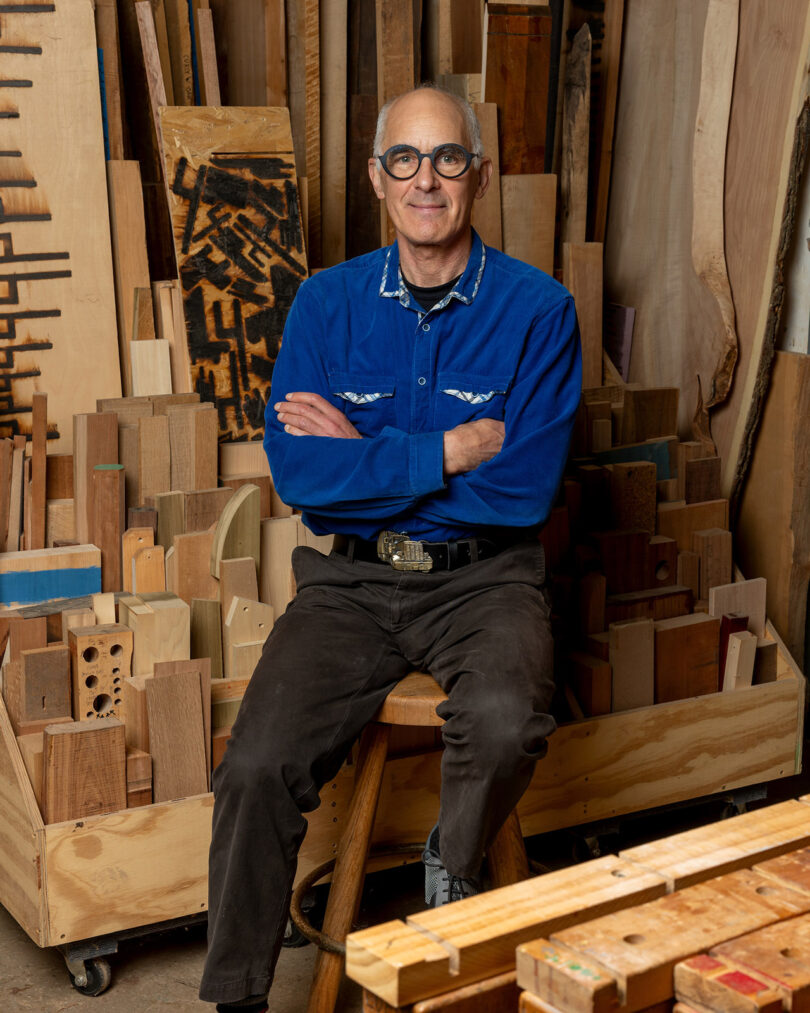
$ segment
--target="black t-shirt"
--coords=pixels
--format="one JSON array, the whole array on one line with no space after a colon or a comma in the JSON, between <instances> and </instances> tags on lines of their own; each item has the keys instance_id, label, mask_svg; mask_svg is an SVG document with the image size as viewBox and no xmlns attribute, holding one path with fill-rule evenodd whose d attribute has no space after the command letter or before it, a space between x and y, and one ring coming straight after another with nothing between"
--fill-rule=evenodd
<instances>
[{"instance_id":1,"label":"black t-shirt","mask_svg":"<svg viewBox=\"0 0 810 1013\"><path fill-rule=\"evenodd\" d=\"M403 273L403 279L404 283L417 302L423 310L428 311L445 298L459 280L462 275L459 275L448 282L437 286L425 287L417 286L407 280Z\"/></svg>"}]
</instances>

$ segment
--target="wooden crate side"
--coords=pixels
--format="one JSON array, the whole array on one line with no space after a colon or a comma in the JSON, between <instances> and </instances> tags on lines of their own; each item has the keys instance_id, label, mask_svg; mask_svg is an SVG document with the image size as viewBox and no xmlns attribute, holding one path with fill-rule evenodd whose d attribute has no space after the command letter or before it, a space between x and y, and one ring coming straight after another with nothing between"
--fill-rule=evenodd
<instances>
[{"instance_id":1,"label":"wooden crate side","mask_svg":"<svg viewBox=\"0 0 810 1013\"><path fill-rule=\"evenodd\" d=\"M44 946L45 896L44 875L41 871L41 853L43 825L32 787L22 760L4 703L0 699L0 814L0 902L37 945Z\"/></svg>"},{"instance_id":2,"label":"wooden crate side","mask_svg":"<svg viewBox=\"0 0 810 1013\"><path fill-rule=\"evenodd\" d=\"M47 825L44 848L48 885L47 946L60 944L197 913L207 908L207 863L210 840L213 796L209 793L185 799L126 810L79 821Z\"/></svg>"}]
</instances>

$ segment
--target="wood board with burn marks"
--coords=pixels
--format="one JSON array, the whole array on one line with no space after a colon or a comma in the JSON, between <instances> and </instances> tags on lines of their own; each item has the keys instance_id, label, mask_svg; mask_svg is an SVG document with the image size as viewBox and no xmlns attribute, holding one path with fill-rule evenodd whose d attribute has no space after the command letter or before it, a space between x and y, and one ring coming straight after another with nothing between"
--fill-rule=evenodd
<instances>
[{"instance_id":1,"label":"wood board with burn marks","mask_svg":"<svg viewBox=\"0 0 810 1013\"><path fill-rule=\"evenodd\" d=\"M160 110L167 182L187 333L188 363L192 389L217 406L220 442L257 440L263 437L265 407L286 316L298 288L307 273L289 116L287 108L169 107Z\"/></svg>"},{"instance_id":2,"label":"wood board with burn marks","mask_svg":"<svg viewBox=\"0 0 810 1013\"><path fill-rule=\"evenodd\" d=\"M68 3L0 4L0 38L2 42L2 73L0 77L0 325L0 438L31 434L33 393L47 392L49 452L71 449L73 413L94 411L97 397L120 397L121 390L93 3L87 0Z\"/></svg>"}]
</instances>

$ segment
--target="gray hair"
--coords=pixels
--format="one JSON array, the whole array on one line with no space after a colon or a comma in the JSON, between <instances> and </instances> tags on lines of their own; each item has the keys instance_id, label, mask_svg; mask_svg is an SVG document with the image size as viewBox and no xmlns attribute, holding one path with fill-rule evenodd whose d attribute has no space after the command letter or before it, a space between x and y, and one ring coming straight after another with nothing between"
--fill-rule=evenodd
<instances>
[{"instance_id":1,"label":"gray hair","mask_svg":"<svg viewBox=\"0 0 810 1013\"><path fill-rule=\"evenodd\" d=\"M462 113L472 152L479 160L483 155L480 124L471 104L459 96L430 82L426 82L419 85L414 91L425 89L431 90L447 97L453 101ZM382 154L381 150L386 129L388 116L391 107L402 95L389 99L381 109L378 115L373 152L375 156ZM411 94L411 91L403 94Z\"/></svg>"}]
</instances>

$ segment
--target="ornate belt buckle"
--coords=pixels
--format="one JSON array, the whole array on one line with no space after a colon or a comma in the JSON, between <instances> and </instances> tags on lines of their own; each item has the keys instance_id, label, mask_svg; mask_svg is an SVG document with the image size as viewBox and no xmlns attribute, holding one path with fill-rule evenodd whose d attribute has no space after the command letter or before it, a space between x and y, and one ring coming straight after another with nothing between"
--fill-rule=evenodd
<instances>
[{"instance_id":1,"label":"ornate belt buckle","mask_svg":"<svg viewBox=\"0 0 810 1013\"><path fill-rule=\"evenodd\" d=\"M429 572L433 566L433 560L425 551L421 542L409 540L406 535L391 531L383 531L378 535L377 546L377 554L381 560L388 563L396 570Z\"/></svg>"}]
</instances>

